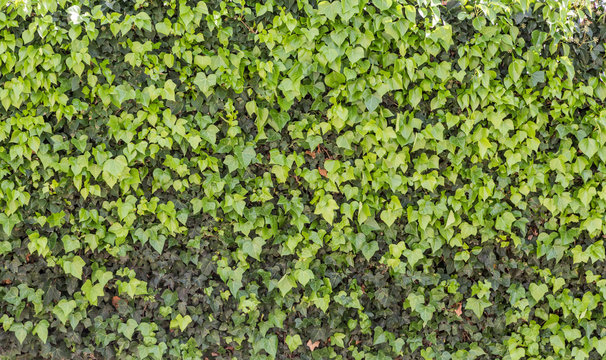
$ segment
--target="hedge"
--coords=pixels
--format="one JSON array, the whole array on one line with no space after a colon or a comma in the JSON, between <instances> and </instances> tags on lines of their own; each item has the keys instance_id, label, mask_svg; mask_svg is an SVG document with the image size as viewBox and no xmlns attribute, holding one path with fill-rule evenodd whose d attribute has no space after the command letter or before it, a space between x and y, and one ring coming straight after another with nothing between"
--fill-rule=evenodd
<instances>
[{"instance_id":1,"label":"hedge","mask_svg":"<svg viewBox=\"0 0 606 360\"><path fill-rule=\"evenodd\" d=\"M423 0L150 1L0 0L0 358L22 359L599 359L606 355L606 211L605 4L600 1L545 0L457 1Z\"/></svg>"}]
</instances>

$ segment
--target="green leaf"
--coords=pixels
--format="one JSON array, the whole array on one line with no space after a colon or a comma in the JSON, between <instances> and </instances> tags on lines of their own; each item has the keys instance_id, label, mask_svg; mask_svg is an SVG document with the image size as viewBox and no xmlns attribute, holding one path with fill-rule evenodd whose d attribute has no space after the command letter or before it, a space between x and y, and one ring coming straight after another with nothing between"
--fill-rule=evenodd
<instances>
[{"instance_id":1,"label":"green leaf","mask_svg":"<svg viewBox=\"0 0 606 360\"><path fill-rule=\"evenodd\" d=\"M164 235L160 234L161 235L152 236L149 240L149 242L152 247L158 254L162 254L166 238Z\"/></svg>"},{"instance_id":2,"label":"green leaf","mask_svg":"<svg viewBox=\"0 0 606 360\"><path fill-rule=\"evenodd\" d=\"M379 10L384 11L389 9L392 5L392 0L373 0L373 3Z\"/></svg>"},{"instance_id":3,"label":"green leaf","mask_svg":"<svg viewBox=\"0 0 606 360\"><path fill-rule=\"evenodd\" d=\"M531 74L530 81L531 86L536 86L537 84L545 82L545 75L544 71L536 71Z\"/></svg>"},{"instance_id":4,"label":"green leaf","mask_svg":"<svg viewBox=\"0 0 606 360\"><path fill-rule=\"evenodd\" d=\"M443 26L439 26L433 31L431 33L429 37L431 39L435 42L440 42L444 49L448 50L453 43L452 36L452 25L445 25Z\"/></svg>"},{"instance_id":5,"label":"green leaf","mask_svg":"<svg viewBox=\"0 0 606 360\"><path fill-rule=\"evenodd\" d=\"M604 356L604 355L606 352L606 336L604 337L603 337L597 341L595 347L596 351L601 355L599 356Z\"/></svg>"},{"instance_id":6,"label":"green leaf","mask_svg":"<svg viewBox=\"0 0 606 360\"><path fill-rule=\"evenodd\" d=\"M424 251L418 248L413 250L407 249L404 250L403 253L406 257L409 265L414 268L414 267L420 260L424 258L423 252Z\"/></svg>"},{"instance_id":7,"label":"green leaf","mask_svg":"<svg viewBox=\"0 0 606 360\"><path fill-rule=\"evenodd\" d=\"M292 288L296 287L296 283L293 281L289 275L284 275L278 283L278 287L281 293L282 297L284 297L289 293Z\"/></svg>"},{"instance_id":8,"label":"green leaf","mask_svg":"<svg viewBox=\"0 0 606 360\"><path fill-rule=\"evenodd\" d=\"M122 155L118 155L115 159L107 159L103 165L103 174L102 174L104 181L108 184L110 188L114 186L116 182L122 178L127 171L128 166L128 162L126 158Z\"/></svg>"},{"instance_id":9,"label":"green leaf","mask_svg":"<svg viewBox=\"0 0 606 360\"><path fill-rule=\"evenodd\" d=\"M368 111L372 112L373 111L378 107L382 100L378 97L374 95L373 95L365 98L364 103Z\"/></svg>"},{"instance_id":10,"label":"green leaf","mask_svg":"<svg viewBox=\"0 0 606 360\"><path fill-rule=\"evenodd\" d=\"M277 354L278 346L278 339L277 335L272 335L268 338L264 340L266 340L265 344L264 349L270 356L271 358L275 359Z\"/></svg>"},{"instance_id":11,"label":"green leaf","mask_svg":"<svg viewBox=\"0 0 606 360\"><path fill-rule=\"evenodd\" d=\"M247 168L256 157L256 153L254 148L252 146L248 146L244 148L240 155L242 168Z\"/></svg>"},{"instance_id":12,"label":"green leaf","mask_svg":"<svg viewBox=\"0 0 606 360\"><path fill-rule=\"evenodd\" d=\"M49 322L47 320L43 319L38 322L38 323L34 328L32 332L33 335L38 335L39 339L44 343L48 342L47 341L48 333Z\"/></svg>"},{"instance_id":13,"label":"green leaf","mask_svg":"<svg viewBox=\"0 0 606 360\"><path fill-rule=\"evenodd\" d=\"M367 261L371 261L370 260L379 249L378 242L376 241L372 241L363 244L361 250L364 257L365 257Z\"/></svg>"},{"instance_id":14,"label":"green leaf","mask_svg":"<svg viewBox=\"0 0 606 360\"><path fill-rule=\"evenodd\" d=\"M294 274L296 279L300 284L304 286L308 284L307 283L314 278L314 275L312 271L308 269L298 269L300 270L296 270Z\"/></svg>"},{"instance_id":15,"label":"green leaf","mask_svg":"<svg viewBox=\"0 0 606 360\"><path fill-rule=\"evenodd\" d=\"M68 253L72 251L76 250L80 248L80 242L77 238L73 238L69 235L64 235L61 240L62 240L65 252Z\"/></svg>"},{"instance_id":16,"label":"green leaf","mask_svg":"<svg viewBox=\"0 0 606 360\"><path fill-rule=\"evenodd\" d=\"M9 216L3 213L0 213L0 224L2 224L2 228L5 234L10 236L15 225L19 224L22 221L20 221L18 213L14 213Z\"/></svg>"},{"instance_id":17,"label":"green leaf","mask_svg":"<svg viewBox=\"0 0 606 360\"><path fill-rule=\"evenodd\" d=\"M125 83L121 84L121 85L114 87L114 91L113 94L118 106L129 100L131 100L135 99L135 95L136 95L135 91L129 84Z\"/></svg>"},{"instance_id":18,"label":"green leaf","mask_svg":"<svg viewBox=\"0 0 606 360\"><path fill-rule=\"evenodd\" d=\"M517 83L522 73L525 68L526 63L522 60L514 60L509 66L508 70L509 74L512 78L514 83Z\"/></svg>"},{"instance_id":19,"label":"green leaf","mask_svg":"<svg viewBox=\"0 0 606 360\"><path fill-rule=\"evenodd\" d=\"M517 347L519 348L512 349L509 351L509 355L511 359L512 360L519 360L523 358L525 356L526 352L524 348L523 348Z\"/></svg>"},{"instance_id":20,"label":"green leaf","mask_svg":"<svg viewBox=\"0 0 606 360\"><path fill-rule=\"evenodd\" d=\"M529 286L529 290L531 294L535 301L539 302L544 296L547 292L549 287L545 284L540 284L531 283Z\"/></svg>"},{"instance_id":21,"label":"green leaf","mask_svg":"<svg viewBox=\"0 0 606 360\"><path fill-rule=\"evenodd\" d=\"M340 73L334 71L325 77L325 82L327 86L334 88L345 82L346 79L344 75Z\"/></svg>"},{"instance_id":22,"label":"green leaf","mask_svg":"<svg viewBox=\"0 0 606 360\"><path fill-rule=\"evenodd\" d=\"M217 78L216 74L213 73L207 76L204 72L198 72L196 76L192 82L203 92L206 97L210 96L214 92L213 88L216 84Z\"/></svg>"},{"instance_id":23,"label":"green leaf","mask_svg":"<svg viewBox=\"0 0 606 360\"><path fill-rule=\"evenodd\" d=\"M10 253L12 250L12 246L10 242L8 241L0 241L0 255L2 255Z\"/></svg>"},{"instance_id":24,"label":"green leaf","mask_svg":"<svg viewBox=\"0 0 606 360\"><path fill-rule=\"evenodd\" d=\"M410 99L409 99L411 107L415 108L420 102L422 99L422 89L419 87L415 87L410 93Z\"/></svg>"},{"instance_id":25,"label":"green leaf","mask_svg":"<svg viewBox=\"0 0 606 360\"><path fill-rule=\"evenodd\" d=\"M470 310L472 310L477 317L480 318L482 317L484 310L492 305L489 301L483 298L482 299L474 298L469 298L466 303L465 305L465 309Z\"/></svg>"},{"instance_id":26,"label":"green leaf","mask_svg":"<svg viewBox=\"0 0 606 360\"><path fill-rule=\"evenodd\" d=\"M164 35L169 35L171 32L171 24L166 22L157 22L155 26L157 32Z\"/></svg>"},{"instance_id":27,"label":"green leaf","mask_svg":"<svg viewBox=\"0 0 606 360\"><path fill-rule=\"evenodd\" d=\"M318 202L315 209L314 214L320 215L330 224L332 224L335 216L335 210L339 209L339 207L335 200L329 195L323 197L321 201Z\"/></svg>"},{"instance_id":28,"label":"green leaf","mask_svg":"<svg viewBox=\"0 0 606 360\"><path fill-rule=\"evenodd\" d=\"M131 340L134 332L138 325L138 323L133 319L128 319L126 323L120 323L118 326L118 332L124 335L127 339Z\"/></svg>"},{"instance_id":29,"label":"green leaf","mask_svg":"<svg viewBox=\"0 0 606 360\"><path fill-rule=\"evenodd\" d=\"M334 21L336 17L339 13L341 9L341 6L336 2L320 1L318 4L318 13L322 15L325 15L329 20Z\"/></svg>"},{"instance_id":30,"label":"green leaf","mask_svg":"<svg viewBox=\"0 0 606 360\"><path fill-rule=\"evenodd\" d=\"M599 144L596 140L592 138L587 137L582 140L581 140L579 144L579 148L588 158L592 158L597 152L599 148Z\"/></svg>"},{"instance_id":31,"label":"green leaf","mask_svg":"<svg viewBox=\"0 0 606 360\"><path fill-rule=\"evenodd\" d=\"M83 278L82 277L83 268L85 264L84 260L79 256L75 256L70 260L63 260L63 268L66 273L74 276L79 279Z\"/></svg>"},{"instance_id":32,"label":"green leaf","mask_svg":"<svg viewBox=\"0 0 606 360\"><path fill-rule=\"evenodd\" d=\"M341 333L337 332L333 334L330 339L331 340L331 344L333 344L342 348L345 348L345 345L344 340L346 336L344 333Z\"/></svg>"},{"instance_id":33,"label":"green leaf","mask_svg":"<svg viewBox=\"0 0 606 360\"><path fill-rule=\"evenodd\" d=\"M52 313L53 312L61 322L61 323L65 325L67 321L69 316L73 311L76 307L76 301L72 300L61 299L53 309Z\"/></svg>"},{"instance_id":34,"label":"green leaf","mask_svg":"<svg viewBox=\"0 0 606 360\"><path fill-rule=\"evenodd\" d=\"M432 305L422 305L424 306L419 306L416 310L419 314L422 320L423 320L424 326L433 318L433 315L435 311L435 307Z\"/></svg>"},{"instance_id":35,"label":"green leaf","mask_svg":"<svg viewBox=\"0 0 606 360\"><path fill-rule=\"evenodd\" d=\"M23 324L19 323L13 323L11 327L10 326L10 331L14 332L15 336L21 345L27 336L28 331L26 327Z\"/></svg>"},{"instance_id":36,"label":"green leaf","mask_svg":"<svg viewBox=\"0 0 606 360\"><path fill-rule=\"evenodd\" d=\"M175 101L175 93L176 85L173 81L169 79L164 84L164 98L171 101Z\"/></svg>"},{"instance_id":37,"label":"green leaf","mask_svg":"<svg viewBox=\"0 0 606 360\"><path fill-rule=\"evenodd\" d=\"M286 336L285 341L291 352L292 352L302 345L302 341L298 333L293 336L289 335Z\"/></svg>"},{"instance_id":38,"label":"green leaf","mask_svg":"<svg viewBox=\"0 0 606 360\"><path fill-rule=\"evenodd\" d=\"M266 241L260 237L257 237L251 240L245 240L242 244L242 251L249 256L259 261L263 246L264 246Z\"/></svg>"},{"instance_id":39,"label":"green leaf","mask_svg":"<svg viewBox=\"0 0 606 360\"><path fill-rule=\"evenodd\" d=\"M510 212L506 211L499 216L496 221L495 228L502 231L511 232L511 226L516 219L514 215Z\"/></svg>"},{"instance_id":40,"label":"green leaf","mask_svg":"<svg viewBox=\"0 0 606 360\"><path fill-rule=\"evenodd\" d=\"M187 326L191 323L192 319L188 314L184 317L180 314L178 314L175 318L171 320L170 325L171 329L175 328L179 328L180 331L184 331Z\"/></svg>"}]
</instances>

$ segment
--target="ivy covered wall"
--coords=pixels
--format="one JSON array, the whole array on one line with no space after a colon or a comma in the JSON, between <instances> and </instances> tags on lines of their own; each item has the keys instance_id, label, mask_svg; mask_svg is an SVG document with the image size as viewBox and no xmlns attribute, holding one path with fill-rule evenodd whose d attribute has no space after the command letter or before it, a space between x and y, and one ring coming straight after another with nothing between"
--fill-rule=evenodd
<instances>
[{"instance_id":1,"label":"ivy covered wall","mask_svg":"<svg viewBox=\"0 0 606 360\"><path fill-rule=\"evenodd\" d=\"M486 1L387 0L295 1L137 1L0 0L0 358L13 359L556 359L600 359L606 354L606 238L606 95L604 53L606 30L602 2L558 0Z\"/></svg>"}]
</instances>

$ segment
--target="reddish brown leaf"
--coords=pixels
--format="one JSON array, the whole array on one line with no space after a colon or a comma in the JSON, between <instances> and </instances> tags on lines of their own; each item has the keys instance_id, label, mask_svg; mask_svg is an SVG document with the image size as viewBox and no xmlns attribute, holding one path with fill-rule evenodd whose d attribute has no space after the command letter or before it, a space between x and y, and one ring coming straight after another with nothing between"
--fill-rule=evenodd
<instances>
[{"instance_id":1,"label":"reddish brown leaf","mask_svg":"<svg viewBox=\"0 0 606 360\"><path fill-rule=\"evenodd\" d=\"M315 159L316 155L316 152L311 151L307 150L309 151L305 151L305 155L306 154L312 157L312 159Z\"/></svg>"},{"instance_id":2,"label":"reddish brown leaf","mask_svg":"<svg viewBox=\"0 0 606 360\"><path fill-rule=\"evenodd\" d=\"M113 296L112 299L112 304L116 309L118 305L118 304L121 299L121 298L117 296Z\"/></svg>"},{"instance_id":3,"label":"reddish brown leaf","mask_svg":"<svg viewBox=\"0 0 606 360\"><path fill-rule=\"evenodd\" d=\"M320 168L318 168L318 170L320 174L321 175L325 177L327 177L327 170Z\"/></svg>"},{"instance_id":4,"label":"reddish brown leaf","mask_svg":"<svg viewBox=\"0 0 606 360\"><path fill-rule=\"evenodd\" d=\"M312 351L319 346L320 342L319 340L314 342L313 342L310 340L308 340L307 344L306 344L308 348Z\"/></svg>"},{"instance_id":5,"label":"reddish brown leaf","mask_svg":"<svg viewBox=\"0 0 606 360\"><path fill-rule=\"evenodd\" d=\"M457 309L455 309L455 314L460 317L462 313L462 303L459 303Z\"/></svg>"}]
</instances>

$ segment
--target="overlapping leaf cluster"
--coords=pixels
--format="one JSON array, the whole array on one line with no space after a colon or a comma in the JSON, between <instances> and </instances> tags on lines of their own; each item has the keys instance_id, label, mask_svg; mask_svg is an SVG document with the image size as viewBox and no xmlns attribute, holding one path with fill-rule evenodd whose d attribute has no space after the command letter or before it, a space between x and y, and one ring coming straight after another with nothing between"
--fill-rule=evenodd
<instances>
[{"instance_id":1,"label":"overlapping leaf cluster","mask_svg":"<svg viewBox=\"0 0 606 360\"><path fill-rule=\"evenodd\" d=\"M137 1L0 0L0 357L162 359L166 358L437 359L595 359L606 355L606 283L604 238L606 233L606 129L604 45L606 30L602 2L554 1L307 1Z\"/></svg>"}]
</instances>

